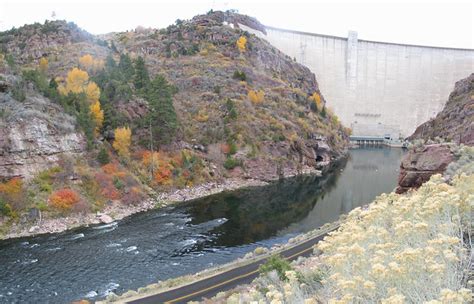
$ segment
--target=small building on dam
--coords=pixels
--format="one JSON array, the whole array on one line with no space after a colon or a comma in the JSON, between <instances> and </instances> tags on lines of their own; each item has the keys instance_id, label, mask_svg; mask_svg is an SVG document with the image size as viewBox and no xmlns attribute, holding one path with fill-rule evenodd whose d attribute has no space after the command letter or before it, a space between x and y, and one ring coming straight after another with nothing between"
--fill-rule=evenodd
<instances>
[{"instance_id":1,"label":"small building on dam","mask_svg":"<svg viewBox=\"0 0 474 304\"><path fill-rule=\"evenodd\" d=\"M266 27L266 34L240 24L241 28L264 39L300 63L310 68L315 74L322 93L327 101L327 105L336 113L344 125L352 128L354 136L367 137L404 138L412 134L417 126L435 116L443 107L456 82L474 72L474 50L401 44L362 40L358 39L357 32L349 32L348 37L339 37Z\"/></svg>"}]
</instances>

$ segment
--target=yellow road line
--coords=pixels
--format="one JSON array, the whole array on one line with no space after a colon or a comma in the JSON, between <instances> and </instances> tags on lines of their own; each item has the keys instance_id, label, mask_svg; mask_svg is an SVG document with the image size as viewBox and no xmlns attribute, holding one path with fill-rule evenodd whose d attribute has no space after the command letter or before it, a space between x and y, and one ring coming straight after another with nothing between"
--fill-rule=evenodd
<instances>
[{"instance_id":1,"label":"yellow road line","mask_svg":"<svg viewBox=\"0 0 474 304\"><path fill-rule=\"evenodd\" d=\"M167 304L169 304L177 302L186 298L193 297L191 296L197 295L216 288L226 284L233 281L249 276L258 272L259 271L258 269L251 272L238 276L228 280L214 285L209 287L195 292L181 297L179 298L174 299L170 301L164 302Z\"/></svg>"},{"instance_id":2,"label":"yellow road line","mask_svg":"<svg viewBox=\"0 0 474 304\"><path fill-rule=\"evenodd\" d=\"M185 299L205 292L216 288L226 284L232 282L259 272L259 270L258 269L253 271L233 278L228 280L211 286L201 290L195 292L175 299L165 302L165 304L171 304ZM291 259L308 251L313 250L313 246L312 246L308 248L307 248L288 257L284 258L288 260ZM219 274L220 275L223 273Z\"/></svg>"}]
</instances>

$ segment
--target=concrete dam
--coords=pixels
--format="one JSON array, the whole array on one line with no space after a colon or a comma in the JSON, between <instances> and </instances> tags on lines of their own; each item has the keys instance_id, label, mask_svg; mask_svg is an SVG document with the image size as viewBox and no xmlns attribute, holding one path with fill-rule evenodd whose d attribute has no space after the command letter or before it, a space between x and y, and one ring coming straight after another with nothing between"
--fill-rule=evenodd
<instances>
[{"instance_id":1,"label":"concrete dam","mask_svg":"<svg viewBox=\"0 0 474 304\"><path fill-rule=\"evenodd\" d=\"M348 37L339 37L266 27L267 34L239 24L241 28L264 39L300 63L307 66L316 75L321 91L327 102L327 106L333 109L344 125L352 128L354 136L369 137L389 137L395 139L403 138L412 134L417 126L435 116L443 107L456 81L466 77L474 71L474 50L423 46L360 40L355 32L349 32Z\"/></svg>"}]
</instances>

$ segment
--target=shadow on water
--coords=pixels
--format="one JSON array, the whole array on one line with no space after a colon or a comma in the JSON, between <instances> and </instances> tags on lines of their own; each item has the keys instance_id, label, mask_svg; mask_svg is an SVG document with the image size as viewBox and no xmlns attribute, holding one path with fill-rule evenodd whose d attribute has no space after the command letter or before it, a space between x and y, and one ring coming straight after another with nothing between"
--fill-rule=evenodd
<instances>
[{"instance_id":1,"label":"shadow on water","mask_svg":"<svg viewBox=\"0 0 474 304\"><path fill-rule=\"evenodd\" d=\"M335 186L342 169L348 160L344 159L322 177L312 176L297 177L278 181L266 186L239 190L188 202L183 208L193 217L191 224L199 224L217 218L223 218L228 219L223 224L212 229L211 233L222 236L211 241L213 246L231 247L260 241L276 235L282 229L305 218L317 203L319 199L324 198L325 193L332 190Z\"/></svg>"},{"instance_id":2,"label":"shadow on water","mask_svg":"<svg viewBox=\"0 0 474 304\"><path fill-rule=\"evenodd\" d=\"M264 187L256 187L223 193L181 204L173 208L166 208L134 215L116 223L74 230L63 233L4 241L0 241L0 303L66 303L83 298L93 300L102 298L112 291L118 293L143 286L161 280L197 272L212 266L229 262L260 246L269 247L277 243L283 243L296 234L308 231L335 220L343 213L372 200L381 193L392 191L396 185L400 160L403 152L399 149L373 148L351 150L349 159L338 164L323 177L299 177L276 182Z\"/></svg>"}]
</instances>

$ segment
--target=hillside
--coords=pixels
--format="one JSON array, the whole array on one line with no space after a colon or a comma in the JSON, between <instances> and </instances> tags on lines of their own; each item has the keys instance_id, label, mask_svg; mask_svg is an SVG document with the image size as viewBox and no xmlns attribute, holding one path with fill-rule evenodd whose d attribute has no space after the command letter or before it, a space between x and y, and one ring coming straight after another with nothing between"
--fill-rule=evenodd
<instances>
[{"instance_id":1,"label":"hillside","mask_svg":"<svg viewBox=\"0 0 474 304\"><path fill-rule=\"evenodd\" d=\"M444 107L442 111L438 113L436 117L420 125L413 134L408 139L412 140L417 139L434 139L438 137L448 141L470 145L474 145L474 74L471 74L470 76L457 82L454 89Z\"/></svg>"},{"instance_id":2,"label":"hillside","mask_svg":"<svg viewBox=\"0 0 474 304\"><path fill-rule=\"evenodd\" d=\"M39 209L48 218L67 216L71 212L86 213L104 211L113 217L112 206L137 206L151 193L150 187L159 192L188 187L212 181L219 182L231 178L265 180L323 169L345 153L348 132L328 108L313 73L264 41L239 29L239 23L262 30L262 26L256 19L233 13L211 12L186 21L179 21L165 29L138 28L133 31L94 36L63 20L30 25L0 33L0 122L2 126L0 141L0 207L4 216L0 222L13 225L29 211L30 216L24 220L36 220Z\"/></svg>"}]
</instances>

